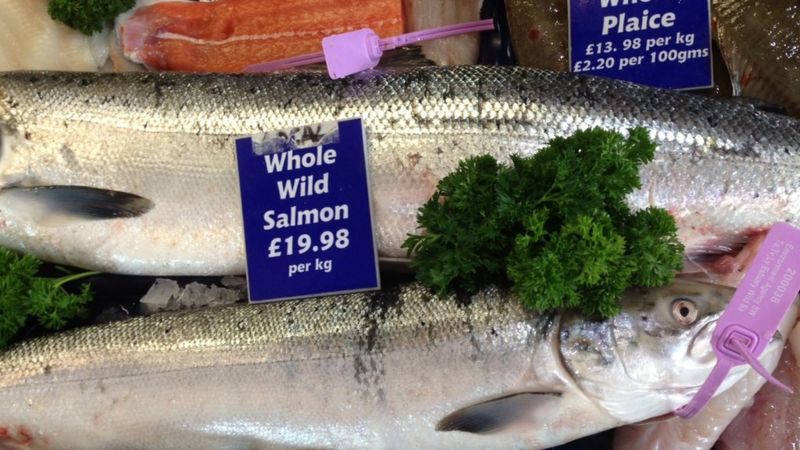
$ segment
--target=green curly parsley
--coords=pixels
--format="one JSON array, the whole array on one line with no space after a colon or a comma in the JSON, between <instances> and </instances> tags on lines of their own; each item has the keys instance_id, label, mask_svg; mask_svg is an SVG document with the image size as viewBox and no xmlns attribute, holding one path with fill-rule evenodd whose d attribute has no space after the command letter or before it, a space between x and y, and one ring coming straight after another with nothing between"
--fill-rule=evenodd
<instances>
[{"instance_id":1,"label":"green curly parsley","mask_svg":"<svg viewBox=\"0 0 800 450\"><path fill-rule=\"evenodd\" d=\"M131 9L135 6L135 0L50 0L48 10L49 14L53 19L61 22L87 35L102 31L104 22L115 19L120 14Z\"/></svg>"},{"instance_id":2,"label":"green curly parsley","mask_svg":"<svg viewBox=\"0 0 800 450\"><path fill-rule=\"evenodd\" d=\"M16 253L6 249L0 249L0 347L5 346L12 337L32 318L47 329L58 329L66 325L69 320L84 315L86 311L85 306L91 301L92 297L88 284L84 284L79 292L74 294L68 292L62 287L67 283L96 274L98 272L87 272L69 275L55 279L36 276L42 262L30 255Z\"/></svg>"},{"instance_id":3,"label":"green curly parsley","mask_svg":"<svg viewBox=\"0 0 800 450\"><path fill-rule=\"evenodd\" d=\"M409 235L403 246L415 255L412 264L419 280L441 293L457 290L473 292L490 283L511 284L526 306L541 311L573 309L588 315L612 316L619 311L618 297L629 286L657 286L669 283L681 266L683 247L677 238L677 228L673 218L664 209L650 208L633 213L624 201L628 193L640 187L639 166L652 160L656 148L644 128L635 128L626 137L615 132L598 129L581 131L568 138L558 138L532 157L511 157L511 167L500 165L492 156L479 156L462 161L457 170L442 179L431 199L419 209L418 221L425 234Z\"/></svg>"}]
</instances>

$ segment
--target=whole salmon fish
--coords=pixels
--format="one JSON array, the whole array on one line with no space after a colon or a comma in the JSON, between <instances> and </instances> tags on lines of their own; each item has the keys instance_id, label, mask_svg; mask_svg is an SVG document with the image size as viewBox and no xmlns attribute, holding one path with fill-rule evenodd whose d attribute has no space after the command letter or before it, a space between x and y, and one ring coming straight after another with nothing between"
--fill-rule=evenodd
<instances>
[{"instance_id":1,"label":"whole salmon fish","mask_svg":"<svg viewBox=\"0 0 800 450\"><path fill-rule=\"evenodd\" d=\"M523 308L508 292L491 288L470 297L437 298L419 284L399 285L385 291L261 305L222 307L131 320L78 330L25 342L0 352L0 447L25 444L29 448L70 449L134 448L138 449L207 448L531 449L547 447L616 426L663 415L688 402L716 362L709 342L717 320L733 293L732 288L681 280L661 288L629 291L622 300L622 313L606 321L573 316L541 316ZM782 349L787 323L761 356L766 359ZM723 391L748 373L746 366L738 366L725 380Z\"/></svg>"},{"instance_id":2,"label":"whole salmon fish","mask_svg":"<svg viewBox=\"0 0 800 450\"><path fill-rule=\"evenodd\" d=\"M468 156L490 153L507 162L509 154L532 154L553 138L597 126L623 131L635 126L646 126L659 145L655 160L641 169L643 186L628 198L632 207L660 206L670 210L679 224L679 236L689 252L724 251L777 221L800 222L800 121L690 95L642 87L623 82L522 68L472 66L373 72L333 82L325 73L292 73L252 76L122 73L118 74L12 73L0 75L0 245L30 252L44 259L108 272L160 275L244 274L244 253L234 145L237 136L362 116L366 129L376 240L381 257L396 258L407 255L401 246L408 233L416 232L416 210L431 196L438 181Z\"/></svg>"}]
</instances>

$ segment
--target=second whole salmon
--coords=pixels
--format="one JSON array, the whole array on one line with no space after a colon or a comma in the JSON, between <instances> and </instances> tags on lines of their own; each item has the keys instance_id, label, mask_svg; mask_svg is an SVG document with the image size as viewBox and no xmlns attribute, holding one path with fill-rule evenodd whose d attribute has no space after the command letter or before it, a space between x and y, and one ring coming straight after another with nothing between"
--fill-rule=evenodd
<instances>
[{"instance_id":1,"label":"second whole salmon","mask_svg":"<svg viewBox=\"0 0 800 450\"><path fill-rule=\"evenodd\" d=\"M734 293L732 288L679 280L661 288L628 291L621 301L621 314L603 321L571 315L542 316L525 309L512 294L492 287L470 297L437 298L419 284L401 285L382 291L299 301L204 309L129 320L28 341L0 352L0 448L23 443L29 448L70 449L181 449L185 448L250 449L532 449L549 447L609 428L666 414L690 400L716 363L710 342L719 315ZM776 361L794 316L790 314L760 358L764 364ZM728 373L721 392L750 372L744 364Z\"/></svg>"}]
</instances>

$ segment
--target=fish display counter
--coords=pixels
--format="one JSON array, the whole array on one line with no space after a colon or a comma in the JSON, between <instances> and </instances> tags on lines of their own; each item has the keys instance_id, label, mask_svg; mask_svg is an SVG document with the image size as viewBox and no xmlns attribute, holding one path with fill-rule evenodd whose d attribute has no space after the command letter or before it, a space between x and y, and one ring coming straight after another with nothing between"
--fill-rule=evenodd
<instances>
[{"instance_id":1,"label":"fish display counter","mask_svg":"<svg viewBox=\"0 0 800 450\"><path fill-rule=\"evenodd\" d=\"M665 0L637 1L417 0L343 1L3 0L0 10L0 409L0 449L225 448L435 449L782 449L800 445L794 396L798 385L795 271L800 270L800 48L800 5L794 0L717 0L677 6ZM748 338L731 347L720 337L730 320ZM724 347L737 362L719 376ZM353 68L337 75L332 66Z\"/></svg>"}]
</instances>

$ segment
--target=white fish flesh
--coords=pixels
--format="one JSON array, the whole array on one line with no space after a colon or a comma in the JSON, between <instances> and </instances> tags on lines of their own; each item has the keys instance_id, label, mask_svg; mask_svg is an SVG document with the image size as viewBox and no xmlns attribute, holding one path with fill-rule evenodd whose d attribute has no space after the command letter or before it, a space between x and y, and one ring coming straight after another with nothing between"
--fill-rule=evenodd
<instances>
[{"instance_id":1,"label":"white fish flesh","mask_svg":"<svg viewBox=\"0 0 800 450\"><path fill-rule=\"evenodd\" d=\"M480 10L484 0L446 0L440 1L418 0L403 0L404 12L407 31L416 31L480 20ZM426 58L439 65L460 65L475 64L478 60L479 54L480 36L476 32L463 35L423 42L421 43L422 51Z\"/></svg>"},{"instance_id":2,"label":"white fish flesh","mask_svg":"<svg viewBox=\"0 0 800 450\"><path fill-rule=\"evenodd\" d=\"M48 0L0 0L0 71L23 70L86 71L95 71L104 65L108 55L107 33L99 33L91 37L86 36L51 18L47 12Z\"/></svg>"}]
</instances>

